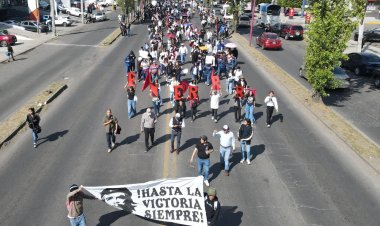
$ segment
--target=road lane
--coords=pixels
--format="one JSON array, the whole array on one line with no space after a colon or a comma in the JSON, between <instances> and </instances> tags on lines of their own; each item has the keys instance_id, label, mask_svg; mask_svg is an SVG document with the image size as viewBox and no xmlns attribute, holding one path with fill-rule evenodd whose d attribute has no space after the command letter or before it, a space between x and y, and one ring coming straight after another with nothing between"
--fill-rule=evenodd
<instances>
[{"instance_id":1,"label":"road lane","mask_svg":"<svg viewBox=\"0 0 380 226\"><path fill-rule=\"evenodd\" d=\"M200 84L200 92L202 103L199 107L201 117L193 123L186 119L187 126L183 132L181 155L168 154L169 132L167 125L171 110L167 110L168 87L162 86L165 103L157 126L156 137L159 145L144 154L143 138L138 135L141 109L152 104L147 91L141 94L139 82L137 92L139 99L137 109L139 116L127 121L126 97L122 89L125 79L122 61L133 46L135 52L145 42L146 26L140 25L135 27L136 36L118 40L109 48L97 49L92 59L93 66L80 71L80 75L69 80L69 88L42 115L42 137L48 137L36 150L32 148L30 133L24 133L0 154L0 194L0 202L4 208L0 214L0 221L6 225L27 225L31 222L36 225L68 225L64 203L68 188L73 183L88 185L105 185L143 182L167 176L171 177L194 176L197 171L188 164L194 145L202 134L206 134L216 149L212 155L211 174L211 185L216 187L223 209L219 225L241 225L245 226L258 225L376 225L379 221L377 214L380 209L378 176L341 141L291 98L283 87L274 83L267 74L240 49L239 60L249 84L254 84L258 91L257 102L262 105L256 109L257 122L252 151L254 158L252 165L240 164L240 152L235 153L232 158L231 177L225 177L220 171L218 163L218 141L210 136L214 128L220 130L223 124L229 124L235 134L239 125L234 123L229 97L222 98L219 113L222 117L218 123L211 122L208 98L209 87ZM100 201L85 201L85 209L88 225L158 225L107 206ZM111 107L121 123L123 130L117 142L121 143L111 154L107 153L104 133L101 123L107 107ZM265 111L263 100L268 90L272 88L276 90L283 118L282 123L279 116L271 128L266 128L264 123ZM224 79L221 86L224 92Z\"/></svg>"},{"instance_id":2,"label":"road lane","mask_svg":"<svg viewBox=\"0 0 380 226\"><path fill-rule=\"evenodd\" d=\"M323 98L324 103L340 114L350 123L356 127L376 143L380 146L380 117L378 117L380 110L380 103L378 99L380 92L378 88L374 87L372 80L364 77L358 77L349 73L352 77L352 84L351 89L345 90L332 90L329 97ZM252 43L252 47L257 49L303 85L309 89L311 89L310 84L304 79L299 77L299 67L303 64L304 60L306 45L306 41L288 40L282 39L283 45L283 50L279 51L263 50L256 46L255 37L262 33L262 29L254 29L254 35ZM238 32L249 40L249 28L239 28Z\"/></svg>"}]
</instances>

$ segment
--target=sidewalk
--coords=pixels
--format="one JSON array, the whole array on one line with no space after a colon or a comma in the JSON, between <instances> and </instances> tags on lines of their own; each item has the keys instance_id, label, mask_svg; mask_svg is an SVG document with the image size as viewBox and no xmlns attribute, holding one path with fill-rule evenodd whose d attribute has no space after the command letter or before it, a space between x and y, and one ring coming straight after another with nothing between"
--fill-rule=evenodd
<instances>
[{"instance_id":1,"label":"sidewalk","mask_svg":"<svg viewBox=\"0 0 380 226\"><path fill-rule=\"evenodd\" d=\"M367 52L372 53L376 55L380 56L380 44L378 43L376 43L366 42L363 47L362 53L363 52ZM348 43L348 46L347 49L343 52L349 54L347 53L357 52L357 41L350 39Z\"/></svg>"}]
</instances>

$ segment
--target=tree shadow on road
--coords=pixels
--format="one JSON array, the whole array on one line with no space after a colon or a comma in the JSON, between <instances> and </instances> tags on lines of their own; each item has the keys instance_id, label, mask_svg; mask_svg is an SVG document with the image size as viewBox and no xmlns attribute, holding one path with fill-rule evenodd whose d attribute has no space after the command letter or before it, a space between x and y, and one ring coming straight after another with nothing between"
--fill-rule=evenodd
<instances>
[{"instance_id":1,"label":"tree shadow on road","mask_svg":"<svg viewBox=\"0 0 380 226\"><path fill-rule=\"evenodd\" d=\"M111 212L101 216L99 219L99 224L98 222L97 226L109 226L114 223L120 218L126 216L131 213L122 210L117 211Z\"/></svg>"},{"instance_id":2,"label":"tree shadow on road","mask_svg":"<svg viewBox=\"0 0 380 226\"><path fill-rule=\"evenodd\" d=\"M56 132L54 133L42 138L37 139L39 140L43 140L42 142L38 144L38 146L41 145L46 142L52 142L57 140L61 137L62 137L66 134L67 134L69 130L62 130L64 131Z\"/></svg>"}]
</instances>

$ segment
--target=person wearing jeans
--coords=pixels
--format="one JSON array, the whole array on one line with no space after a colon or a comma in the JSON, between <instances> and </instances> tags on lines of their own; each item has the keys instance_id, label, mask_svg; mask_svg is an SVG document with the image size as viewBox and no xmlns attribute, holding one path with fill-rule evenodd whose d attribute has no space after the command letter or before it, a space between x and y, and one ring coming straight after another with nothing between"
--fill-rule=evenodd
<instances>
[{"instance_id":1,"label":"person wearing jeans","mask_svg":"<svg viewBox=\"0 0 380 226\"><path fill-rule=\"evenodd\" d=\"M33 144L35 149L37 146L38 134L40 131L41 130L39 125L40 119L39 115L36 113L34 108L29 108L29 112L26 118L26 123L27 121L28 125L32 132Z\"/></svg>"},{"instance_id":2,"label":"person wearing jeans","mask_svg":"<svg viewBox=\"0 0 380 226\"><path fill-rule=\"evenodd\" d=\"M146 112L142 115L141 121L140 128L141 133L145 133L145 152L148 152L149 148L150 148L149 143L149 137L150 135L152 147L154 145L154 141L155 125L157 122L157 117L152 111L150 108L147 108Z\"/></svg>"},{"instance_id":3,"label":"person wearing jeans","mask_svg":"<svg viewBox=\"0 0 380 226\"><path fill-rule=\"evenodd\" d=\"M176 149L177 154L179 154L180 150L180 143L182 132L182 128L186 127L185 126L185 123L184 118L182 118L180 113L176 113L175 116L176 117L171 118L170 122L169 123L169 127L173 128L172 129L171 136L171 148L170 153L173 153ZM177 145L175 150L174 148L174 141L176 136L177 138Z\"/></svg>"},{"instance_id":4,"label":"person wearing jeans","mask_svg":"<svg viewBox=\"0 0 380 226\"><path fill-rule=\"evenodd\" d=\"M103 121L103 125L105 126L107 143L108 147L108 151L106 152L110 153L115 146L116 138L116 132L118 124L118 122L117 118L113 116L111 109L106 110L106 114Z\"/></svg>"},{"instance_id":5,"label":"person wearing jeans","mask_svg":"<svg viewBox=\"0 0 380 226\"><path fill-rule=\"evenodd\" d=\"M251 164L250 161L250 150L251 140L253 136L253 131L254 131L251 125L251 121L249 119L245 119L239 129L238 136L238 140L240 141L241 147L242 158L240 162L240 163L244 163L245 159L247 162L247 164Z\"/></svg>"},{"instance_id":6,"label":"person wearing jeans","mask_svg":"<svg viewBox=\"0 0 380 226\"><path fill-rule=\"evenodd\" d=\"M255 98L253 91L250 90L246 96L245 114L245 118L250 120L253 123L255 123L254 112L254 108L256 103Z\"/></svg>"},{"instance_id":7,"label":"person wearing jeans","mask_svg":"<svg viewBox=\"0 0 380 226\"><path fill-rule=\"evenodd\" d=\"M136 113L136 97L135 90L133 86L129 86L127 90L128 106L128 118L131 119Z\"/></svg>"},{"instance_id":8,"label":"person wearing jeans","mask_svg":"<svg viewBox=\"0 0 380 226\"><path fill-rule=\"evenodd\" d=\"M88 194L83 193L83 187L82 185L78 187L76 184L72 184L69 189L69 193L67 195L66 205L68 212L68 217L70 221L70 225L73 226L86 226L86 220L83 211L83 199L88 199L93 200L97 199L93 196Z\"/></svg>"},{"instance_id":9,"label":"person wearing jeans","mask_svg":"<svg viewBox=\"0 0 380 226\"><path fill-rule=\"evenodd\" d=\"M200 139L200 143L197 144L193 152L192 156L190 160L190 164L192 164L194 159L195 154L197 153L198 159L198 175L201 176L202 174L202 169L204 172L204 176L203 174L205 186L209 186L208 178L209 176L210 156L210 154L214 151L211 143L207 142L207 136L203 135Z\"/></svg>"},{"instance_id":10,"label":"person wearing jeans","mask_svg":"<svg viewBox=\"0 0 380 226\"><path fill-rule=\"evenodd\" d=\"M235 139L233 133L229 131L229 127L226 125L224 125L222 130L218 132L214 129L213 136L220 136L220 164L222 168L224 164L224 169L226 177L227 176L229 176L229 158L231 154L232 153L230 152L235 150Z\"/></svg>"}]
</instances>

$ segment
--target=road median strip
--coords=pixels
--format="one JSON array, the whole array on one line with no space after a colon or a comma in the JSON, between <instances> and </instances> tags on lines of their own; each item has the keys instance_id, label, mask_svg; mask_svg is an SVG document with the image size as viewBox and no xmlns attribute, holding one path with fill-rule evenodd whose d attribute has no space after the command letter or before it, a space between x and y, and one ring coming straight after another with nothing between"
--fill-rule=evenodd
<instances>
[{"instance_id":1,"label":"road median strip","mask_svg":"<svg viewBox=\"0 0 380 226\"><path fill-rule=\"evenodd\" d=\"M373 168L378 172L380 172L380 149L375 143L359 131L356 127L352 126L349 122L331 108L327 106L321 101L314 101L311 97L311 92L292 76L285 71L279 66L253 47L249 46L249 42L242 36L236 33L232 35L231 40L236 43L239 43L253 58L256 61L267 71L271 73L278 82L283 86L301 103L318 118L324 124L349 146L363 159Z\"/></svg>"},{"instance_id":2,"label":"road median strip","mask_svg":"<svg viewBox=\"0 0 380 226\"><path fill-rule=\"evenodd\" d=\"M6 146L17 134L25 129L26 121L25 121L28 110L31 106L35 108L36 112L40 112L43 108L45 106L50 103L64 91L67 87L67 85L61 82L56 82L49 85L48 88L32 98L30 102L21 107L16 112L12 113L10 117L0 122L0 149Z\"/></svg>"},{"instance_id":3,"label":"road median strip","mask_svg":"<svg viewBox=\"0 0 380 226\"><path fill-rule=\"evenodd\" d=\"M101 42L101 45L106 46L110 45L121 35L121 31L120 28L118 28L116 29Z\"/></svg>"}]
</instances>

